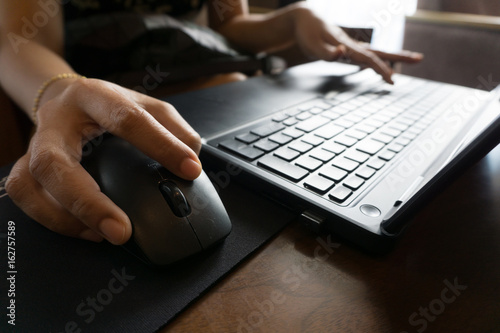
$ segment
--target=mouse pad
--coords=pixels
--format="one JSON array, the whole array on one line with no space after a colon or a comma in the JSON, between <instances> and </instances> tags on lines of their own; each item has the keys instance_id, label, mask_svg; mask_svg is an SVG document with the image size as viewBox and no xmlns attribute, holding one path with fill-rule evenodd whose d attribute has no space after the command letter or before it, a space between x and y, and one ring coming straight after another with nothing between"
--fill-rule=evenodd
<instances>
[{"instance_id":1,"label":"mouse pad","mask_svg":"<svg viewBox=\"0 0 500 333\"><path fill-rule=\"evenodd\" d=\"M212 172L213 179L219 192L233 224L233 230L224 243L210 251L184 262L160 270L147 266L120 248L105 242L97 244L59 235L46 229L25 215L5 194L2 181L0 184L0 303L1 313L0 332L154 332L160 329L241 261L293 220L294 215L284 208L247 190L229 177ZM0 181L8 174L10 167L2 167L0 171Z\"/></svg>"}]
</instances>

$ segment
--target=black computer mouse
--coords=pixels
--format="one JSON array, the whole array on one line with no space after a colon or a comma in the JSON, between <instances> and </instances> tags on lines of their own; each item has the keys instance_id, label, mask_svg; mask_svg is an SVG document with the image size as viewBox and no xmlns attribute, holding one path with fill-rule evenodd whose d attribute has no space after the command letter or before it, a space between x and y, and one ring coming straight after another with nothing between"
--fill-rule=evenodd
<instances>
[{"instance_id":1,"label":"black computer mouse","mask_svg":"<svg viewBox=\"0 0 500 333\"><path fill-rule=\"evenodd\" d=\"M231 222L218 194L204 171L195 181L183 180L173 174L126 141L117 137L106 135L102 142L96 142L83 152L87 154L82 160L82 164L98 183L102 192L106 195L128 215L132 224L132 236L124 247L145 262L155 265L168 265L207 249L222 241L231 231Z\"/></svg>"}]
</instances>

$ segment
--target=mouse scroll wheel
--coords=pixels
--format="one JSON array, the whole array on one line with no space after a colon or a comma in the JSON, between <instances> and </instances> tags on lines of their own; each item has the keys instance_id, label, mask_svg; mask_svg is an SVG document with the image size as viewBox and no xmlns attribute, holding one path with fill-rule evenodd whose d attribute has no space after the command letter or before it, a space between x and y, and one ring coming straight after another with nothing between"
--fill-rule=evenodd
<instances>
[{"instance_id":1,"label":"mouse scroll wheel","mask_svg":"<svg viewBox=\"0 0 500 333\"><path fill-rule=\"evenodd\" d=\"M188 216L191 212L191 208L186 198L182 192L177 186L176 184L170 181L164 181L159 184L159 188L163 196L172 210L175 215L179 217L184 217Z\"/></svg>"}]
</instances>

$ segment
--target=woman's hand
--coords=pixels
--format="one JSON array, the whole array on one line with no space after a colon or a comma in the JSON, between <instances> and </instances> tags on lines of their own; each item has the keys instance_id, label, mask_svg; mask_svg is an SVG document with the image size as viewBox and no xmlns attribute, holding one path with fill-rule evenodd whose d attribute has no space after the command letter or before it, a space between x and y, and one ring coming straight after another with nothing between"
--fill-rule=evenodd
<instances>
[{"instance_id":1,"label":"woman's hand","mask_svg":"<svg viewBox=\"0 0 500 333\"><path fill-rule=\"evenodd\" d=\"M422 54L404 51L399 54L394 54L376 51L369 48L367 44L358 42L352 39L339 27L328 25L308 8L306 2L302 1L285 7L266 14L250 14L244 0L212 0L209 12L211 27L223 35L236 46L253 53L281 51L295 44L312 60L319 60L334 61L342 58L359 65L372 68L388 82L392 83L391 76L393 71L386 62L399 62L416 63L422 59ZM213 8L226 8L226 10L218 12Z\"/></svg>"},{"instance_id":2,"label":"woman's hand","mask_svg":"<svg viewBox=\"0 0 500 333\"><path fill-rule=\"evenodd\" d=\"M340 59L346 59L353 63L374 69L378 73L382 76L385 81L393 83L391 77L393 72L388 62L392 63L397 62L416 63L422 60L423 56L419 53L404 51L398 54L387 53L370 49L369 44L356 41L352 39L339 27L328 25L318 17L308 8L302 6L295 8L294 19L295 40L305 54L313 59L319 59L329 61L334 61Z\"/></svg>"},{"instance_id":3,"label":"woman's hand","mask_svg":"<svg viewBox=\"0 0 500 333\"><path fill-rule=\"evenodd\" d=\"M201 172L201 164L197 156L201 147L200 137L185 121L170 104L158 100L104 81L92 79L70 79L62 94L46 102L38 112L38 127L30 143L28 151L14 166L7 180L6 189L13 201L31 217L49 229L65 235L99 242L104 238L114 244L123 244L129 239L132 229L127 215L101 192L97 184L80 164L83 144L107 131L128 141L180 177L191 180L199 176Z\"/></svg>"}]
</instances>

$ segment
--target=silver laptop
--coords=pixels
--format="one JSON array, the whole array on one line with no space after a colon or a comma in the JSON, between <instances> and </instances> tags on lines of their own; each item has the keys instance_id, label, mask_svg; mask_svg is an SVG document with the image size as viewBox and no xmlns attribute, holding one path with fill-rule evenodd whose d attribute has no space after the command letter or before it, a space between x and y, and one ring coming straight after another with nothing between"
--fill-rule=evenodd
<instances>
[{"instance_id":1,"label":"silver laptop","mask_svg":"<svg viewBox=\"0 0 500 333\"><path fill-rule=\"evenodd\" d=\"M208 165L209 174L217 187L226 186L232 180L239 181L296 211L303 221L317 231L324 230L334 233L370 251L386 251L410 220L415 211L438 191L456 174L481 157L497 144L500 136L500 88L489 92L395 74L393 86L385 83L371 70L359 70L357 66L316 62L291 69L276 77L265 76L167 98L203 137L202 161Z\"/></svg>"}]
</instances>

